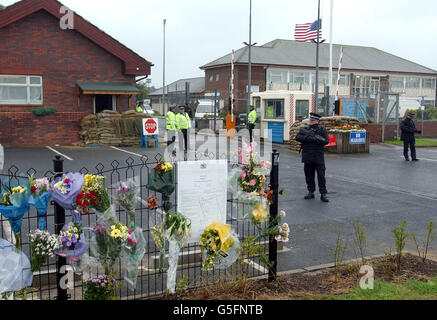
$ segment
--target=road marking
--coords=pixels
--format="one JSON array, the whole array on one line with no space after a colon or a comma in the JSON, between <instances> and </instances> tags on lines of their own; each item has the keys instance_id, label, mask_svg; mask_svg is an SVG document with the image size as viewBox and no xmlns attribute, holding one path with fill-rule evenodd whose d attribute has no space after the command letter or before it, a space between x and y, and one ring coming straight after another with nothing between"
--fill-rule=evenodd
<instances>
[{"instance_id":1,"label":"road marking","mask_svg":"<svg viewBox=\"0 0 437 320\"><path fill-rule=\"evenodd\" d=\"M119 151L134 155L139 157L143 157L144 156L133 152L132 152L125 150L112 146L111 147L111 148Z\"/></svg>"},{"instance_id":2,"label":"road marking","mask_svg":"<svg viewBox=\"0 0 437 320\"><path fill-rule=\"evenodd\" d=\"M57 154L61 155L62 156L68 160L73 161L73 159L69 157L64 154L61 153L54 149L49 146L47 146L45 147L52 151L56 153Z\"/></svg>"}]
</instances>

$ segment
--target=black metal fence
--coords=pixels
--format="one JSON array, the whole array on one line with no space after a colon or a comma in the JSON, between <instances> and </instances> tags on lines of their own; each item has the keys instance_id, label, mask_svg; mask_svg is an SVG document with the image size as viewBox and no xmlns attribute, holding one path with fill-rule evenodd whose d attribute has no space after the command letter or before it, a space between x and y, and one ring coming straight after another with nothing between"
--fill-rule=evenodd
<instances>
[{"instance_id":1,"label":"black metal fence","mask_svg":"<svg viewBox=\"0 0 437 320\"><path fill-rule=\"evenodd\" d=\"M119 299L139 299L159 296L166 291L166 266L162 272L158 271L159 251L155 246L150 232L152 221L157 221L157 212L148 208L143 202L137 202L135 218L135 225L143 229L144 236L147 241L146 252L138 268L138 275L136 289L132 292L124 283L118 292ZM37 300L56 299L83 299L83 290L84 274L72 272L62 267L64 263L60 257L48 258L47 262L38 272L34 272L34 279L31 287L27 289L27 299ZM140 182L140 198L147 201L148 196L155 195L161 203L160 194L146 188L149 170L162 158L158 153L154 158L142 157L139 163L135 163L134 159L128 158L123 164L115 160L107 167L100 163L92 168L82 168L79 172L83 174L96 174L106 176L105 181L110 197L115 198L115 185L130 178L138 178ZM207 285L217 281L224 280L237 276L240 271L235 265L225 270L201 271L201 253L197 243L190 243L183 248L180 253L177 275L177 281L184 281L184 287L195 288ZM256 229L248 219L244 219L241 213L245 211L247 205L243 202L233 198L232 193L228 192L227 201L227 223L232 225L237 232L241 241L247 235L256 235ZM67 166L60 170L60 162L54 159L55 165L54 171L38 172L32 168L24 172L14 165L5 171L0 176L11 180L16 180L20 177L24 178L33 173L36 178L46 177L50 179L62 171L67 172L71 171ZM35 208L31 207L30 211L23 217L21 236L22 251L29 257L30 249L28 233L32 230L37 229L37 213ZM250 256L241 260L249 277L265 275L270 271L259 261L259 257ZM63 225L64 221L55 208L55 204L52 200L47 213L47 230L51 233L57 233ZM8 229L8 220L0 215L0 237L12 242L13 238L12 232ZM83 227L94 227L96 223L96 214L82 215ZM120 222L127 225L127 216L123 209L116 207L116 214ZM213 155L206 156L198 153L195 157L199 160L216 159ZM264 245L266 255L269 249L269 239L262 239L259 244ZM68 279L69 286L67 290L60 289L60 283ZM177 191L178 185L176 181L176 189L172 196L177 211ZM67 211L65 215L65 223L72 221L71 213ZM229 170L239 163L228 160ZM124 280L118 271L118 280ZM99 274L103 274L104 270L98 270ZM268 182L271 176L267 176Z\"/></svg>"}]
</instances>

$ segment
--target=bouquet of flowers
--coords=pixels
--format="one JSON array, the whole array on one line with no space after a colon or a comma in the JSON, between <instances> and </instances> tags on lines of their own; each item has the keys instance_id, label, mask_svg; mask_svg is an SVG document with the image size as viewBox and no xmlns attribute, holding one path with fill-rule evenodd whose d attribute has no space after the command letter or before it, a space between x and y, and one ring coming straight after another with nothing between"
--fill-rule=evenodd
<instances>
[{"instance_id":1,"label":"bouquet of flowers","mask_svg":"<svg viewBox=\"0 0 437 320\"><path fill-rule=\"evenodd\" d=\"M174 192L175 187L173 166L169 163L161 160L155 165L154 169L149 171L147 188L157 192L162 193L164 210L168 211L172 208L172 204L169 200L169 196Z\"/></svg>"},{"instance_id":2,"label":"bouquet of flowers","mask_svg":"<svg viewBox=\"0 0 437 320\"><path fill-rule=\"evenodd\" d=\"M24 214L29 211L29 202L28 202L30 195L28 188L23 186L19 185L12 187L9 180L9 185L2 184L3 188L7 190L7 192L3 194L3 196L0 202L0 213L9 220L13 232L14 232L16 239L16 247L19 248L21 247L20 240L20 236L22 221ZM25 185L28 186L27 179Z\"/></svg>"},{"instance_id":3,"label":"bouquet of flowers","mask_svg":"<svg viewBox=\"0 0 437 320\"><path fill-rule=\"evenodd\" d=\"M83 231L80 223L76 222L71 222L63 226L59 236L61 244L59 248L55 250L55 253L60 256L70 258L72 262L78 262L78 257L82 256L87 250L88 246L83 235Z\"/></svg>"},{"instance_id":4,"label":"bouquet of flowers","mask_svg":"<svg viewBox=\"0 0 437 320\"><path fill-rule=\"evenodd\" d=\"M187 218L179 212L175 212L171 213L167 210L163 215L161 223L157 224L151 228L151 233L155 243L156 247L160 249L160 258L159 269L161 273L164 264L165 244L166 239L170 241L176 241L179 247L182 248L185 244L188 238L191 234L191 220Z\"/></svg>"},{"instance_id":5,"label":"bouquet of flowers","mask_svg":"<svg viewBox=\"0 0 437 320\"><path fill-rule=\"evenodd\" d=\"M48 231L38 229L30 232L29 235L31 250L31 271L33 272L39 270L43 264L47 261L48 258L54 256L56 249L60 246L59 239L57 235L51 235Z\"/></svg>"},{"instance_id":6,"label":"bouquet of flowers","mask_svg":"<svg viewBox=\"0 0 437 320\"><path fill-rule=\"evenodd\" d=\"M113 276L107 275L97 275L99 276L89 278L88 280L84 282L84 300L114 300L115 298L116 291L119 286L116 280Z\"/></svg>"},{"instance_id":7,"label":"bouquet of flowers","mask_svg":"<svg viewBox=\"0 0 437 320\"><path fill-rule=\"evenodd\" d=\"M119 258L122 251L127 242L135 242L135 239L129 233L133 232L119 222L117 222L108 228L101 224L96 225L93 230L97 246L97 257L100 261L105 267L105 272L108 273L113 266L117 258Z\"/></svg>"},{"instance_id":8,"label":"bouquet of flowers","mask_svg":"<svg viewBox=\"0 0 437 320\"><path fill-rule=\"evenodd\" d=\"M130 228L133 229L135 225L135 208L139 192L139 188L138 187L133 180L129 180L125 183L121 183L116 191L115 204L119 205L125 209L129 217L130 224Z\"/></svg>"},{"instance_id":9,"label":"bouquet of flowers","mask_svg":"<svg viewBox=\"0 0 437 320\"><path fill-rule=\"evenodd\" d=\"M343 125L341 126L337 126L333 128L330 129L329 132L366 132L366 130L361 128L357 125Z\"/></svg>"},{"instance_id":10,"label":"bouquet of flowers","mask_svg":"<svg viewBox=\"0 0 437 320\"><path fill-rule=\"evenodd\" d=\"M83 213L88 214L90 209L93 208L98 211L105 212L110 206L110 202L108 192L104 185L104 176L86 174L84 177L84 181L81 192L78 195L76 201L77 205L77 209L83 212Z\"/></svg>"},{"instance_id":11,"label":"bouquet of flowers","mask_svg":"<svg viewBox=\"0 0 437 320\"><path fill-rule=\"evenodd\" d=\"M37 209L38 219L38 229L42 230L46 229L46 217L48 205L51 198L51 192L49 189L50 185L49 180L45 177L41 179L35 179L33 174L29 176L29 184L31 195L29 202L29 204L33 206Z\"/></svg>"},{"instance_id":12,"label":"bouquet of flowers","mask_svg":"<svg viewBox=\"0 0 437 320\"><path fill-rule=\"evenodd\" d=\"M239 167L232 171L229 181L229 186L230 190L235 196L241 200L259 202L261 198L266 197L267 192L266 187L266 175L270 168L270 162L258 160L257 152L254 152L257 143L253 142L250 146L243 144L243 149L239 149L239 162L241 163Z\"/></svg>"},{"instance_id":13,"label":"bouquet of flowers","mask_svg":"<svg viewBox=\"0 0 437 320\"><path fill-rule=\"evenodd\" d=\"M231 226L223 224L218 222L214 222L206 228L200 237L199 245L202 251L206 251L206 256L205 260L202 265L202 270L211 270L217 262L219 260L226 258L230 255L230 250L231 246L234 246L235 238L237 237L233 237L231 233ZM232 263L237 259L237 256L233 254Z\"/></svg>"},{"instance_id":14,"label":"bouquet of flowers","mask_svg":"<svg viewBox=\"0 0 437 320\"><path fill-rule=\"evenodd\" d=\"M84 178L82 174L78 173L68 173L54 180L50 186L50 190L52 191L52 196L55 201L61 206L66 209L73 210L76 208L76 202L77 196L81 191L84 182Z\"/></svg>"}]
</instances>

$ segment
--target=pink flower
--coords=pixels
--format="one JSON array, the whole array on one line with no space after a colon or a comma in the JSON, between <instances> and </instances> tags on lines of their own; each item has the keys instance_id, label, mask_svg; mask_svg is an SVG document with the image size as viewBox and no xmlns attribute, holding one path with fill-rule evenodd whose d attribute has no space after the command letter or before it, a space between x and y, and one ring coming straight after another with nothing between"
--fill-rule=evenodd
<instances>
[{"instance_id":1,"label":"pink flower","mask_svg":"<svg viewBox=\"0 0 437 320\"><path fill-rule=\"evenodd\" d=\"M256 184L256 182L253 178L251 181L250 179L249 185L251 186L255 186Z\"/></svg>"},{"instance_id":2,"label":"pink flower","mask_svg":"<svg viewBox=\"0 0 437 320\"><path fill-rule=\"evenodd\" d=\"M71 261L76 262L78 261L78 258L71 258Z\"/></svg>"},{"instance_id":3,"label":"pink flower","mask_svg":"<svg viewBox=\"0 0 437 320\"><path fill-rule=\"evenodd\" d=\"M246 198L249 198L250 194L251 193L246 192L245 196L246 194Z\"/></svg>"},{"instance_id":4,"label":"pink flower","mask_svg":"<svg viewBox=\"0 0 437 320\"><path fill-rule=\"evenodd\" d=\"M242 172L240 175L241 179L244 180L246 176L246 172Z\"/></svg>"},{"instance_id":5,"label":"pink flower","mask_svg":"<svg viewBox=\"0 0 437 320\"><path fill-rule=\"evenodd\" d=\"M282 237L279 235L275 237L276 242L277 241L281 241Z\"/></svg>"},{"instance_id":6,"label":"pink flower","mask_svg":"<svg viewBox=\"0 0 437 320\"><path fill-rule=\"evenodd\" d=\"M286 215L286 214L284 210L281 210L280 212L280 216L283 217L287 216Z\"/></svg>"},{"instance_id":7,"label":"pink flower","mask_svg":"<svg viewBox=\"0 0 437 320\"><path fill-rule=\"evenodd\" d=\"M259 194L261 195L259 196L264 196L265 194L265 193L264 189L261 189Z\"/></svg>"}]
</instances>

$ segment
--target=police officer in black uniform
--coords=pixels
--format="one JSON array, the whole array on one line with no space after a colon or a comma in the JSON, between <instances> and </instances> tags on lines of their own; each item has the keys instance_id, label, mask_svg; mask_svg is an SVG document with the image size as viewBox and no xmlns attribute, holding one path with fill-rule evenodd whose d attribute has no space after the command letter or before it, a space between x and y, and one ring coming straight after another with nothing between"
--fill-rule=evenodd
<instances>
[{"instance_id":1,"label":"police officer in black uniform","mask_svg":"<svg viewBox=\"0 0 437 320\"><path fill-rule=\"evenodd\" d=\"M409 161L408 149L410 146L412 162L413 161L417 161L420 160L416 158L415 139L414 133L421 133L421 131L420 130L416 130L414 122L412 120L415 114L413 112L409 112L406 119L404 119L401 123L400 128L402 132L401 134L401 138L404 142L404 156L406 161Z\"/></svg>"},{"instance_id":2,"label":"police officer in black uniform","mask_svg":"<svg viewBox=\"0 0 437 320\"><path fill-rule=\"evenodd\" d=\"M301 128L295 139L301 143L302 155L302 161L304 164L304 169L307 186L309 193L303 199L315 199L314 193L316 189L315 180L315 174L317 170L317 173L319 190L321 195L321 201L325 202L329 202L326 195L327 193L325 175L324 148L329 142L329 136L326 128L318 124L321 117L320 115L314 113L310 113L310 117L309 126Z\"/></svg>"}]
</instances>

